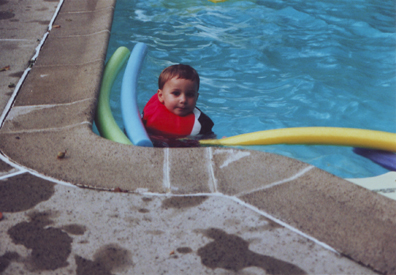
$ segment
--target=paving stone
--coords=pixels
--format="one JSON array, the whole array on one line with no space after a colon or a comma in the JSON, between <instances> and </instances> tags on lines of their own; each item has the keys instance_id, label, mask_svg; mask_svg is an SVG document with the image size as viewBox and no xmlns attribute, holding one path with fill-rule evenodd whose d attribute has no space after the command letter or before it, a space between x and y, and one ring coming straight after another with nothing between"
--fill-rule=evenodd
<instances>
[{"instance_id":1,"label":"paving stone","mask_svg":"<svg viewBox=\"0 0 396 275\"><path fill-rule=\"evenodd\" d=\"M163 168L169 172L169 180L172 193L178 194L207 193L214 192L214 179L211 172L211 165L212 165L208 151L203 149L193 148L175 148L167 151L169 156L167 161L168 166Z\"/></svg>"},{"instance_id":2,"label":"paving stone","mask_svg":"<svg viewBox=\"0 0 396 275\"><path fill-rule=\"evenodd\" d=\"M217 190L222 193L232 195L249 191L293 176L301 170L309 166L309 165L286 157L254 151L233 149L229 148L213 148L213 153L214 173L217 183Z\"/></svg>"},{"instance_id":3,"label":"paving stone","mask_svg":"<svg viewBox=\"0 0 396 275\"><path fill-rule=\"evenodd\" d=\"M49 35L41 51L42 53L35 63L39 66L56 66L79 65L87 64L98 61L105 62L107 44L110 34L107 32L102 32L84 36L58 37Z\"/></svg>"},{"instance_id":4,"label":"paving stone","mask_svg":"<svg viewBox=\"0 0 396 275\"><path fill-rule=\"evenodd\" d=\"M283 221L316 238L355 260L382 272L392 274L396 272L396 241L396 230L396 201L389 199L348 182L318 169L313 169L300 177L289 182L241 196L242 200L257 207Z\"/></svg>"},{"instance_id":5,"label":"paving stone","mask_svg":"<svg viewBox=\"0 0 396 275\"><path fill-rule=\"evenodd\" d=\"M0 176L3 176L11 172L12 171L16 170L15 168L5 162L1 160L0 161Z\"/></svg>"},{"instance_id":6,"label":"paving stone","mask_svg":"<svg viewBox=\"0 0 396 275\"><path fill-rule=\"evenodd\" d=\"M84 1L78 0L67 0L69 1L64 1L61 11L61 13L69 13L76 12L89 11L93 11L107 8L115 6L116 0L88 0Z\"/></svg>"},{"instance_id":7,"label":"paving stone","mask_svg":"<svg viewBox=\"0 0 396 275\"><path fill-rule=\"evenodd\" d=\"M96 99L99 93L100 84L97 80L101 76L104 65L103 61L102 60L81 65L57 66L48 66L42 67L35 65L23 85L16 99L15 106L45 105L50 105L67 103L71 103L82 100L91 99Z\"/></svg>"},{"instance_id":8,"label":"paving stone","mask_svg":"<svg viewBox=\"0 0 396 275\"><path fill-rule=\"evenodd\" d=\"M67 36L88 35L100 32L108 32L111 27L111 23L113 15L113 7L106 8L92 11L83 11L76 13L67 13L63 12L58 15L54 23L54 27L51 31L51 35L58 37Z\"/></svg>"},{"instance_id":9,"label":"paving stone","mask_svg":"<svg viewBox=\"0 0 396 275\"><path fill-rule=\"evenodd\" d=\"M3 129L0 129L0 150L12 159L18 159L19 163L50 177L82 186L103 189L110 189L119 188L123 190L135 191L137 188L153 192L163 192L167 189L163 184L163 165L164 157L162 148L149 149L116 143L100 137L93 133L89 124L84 125L58 130L53 129L29 132L11 133L2 133ZM63 159L57 159L58 153L67 151Z\"/></svg>"},{"instance_id":10,"label":"paving stone","mask_svg":"<svg viewBox=\"0 0 396 275\"><path fill-rule=\"evenodd\" d=\"M3 129L4 132L20 132L47 129L57 129L69 126L93 121L93 111L95 107L96 100L92 99L77 102L69 104L55 105L28 106L14 107L10 112L4 124Z\"/></svg>"}]
</instances>

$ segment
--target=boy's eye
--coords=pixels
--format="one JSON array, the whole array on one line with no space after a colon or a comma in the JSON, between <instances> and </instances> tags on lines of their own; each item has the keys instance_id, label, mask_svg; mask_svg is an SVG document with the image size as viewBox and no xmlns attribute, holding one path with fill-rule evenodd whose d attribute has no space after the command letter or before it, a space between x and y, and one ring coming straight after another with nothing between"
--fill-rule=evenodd
<instances>
[{"instance_id":1,"label":"boy's eye","mask_svg":"<svg viewBox=\"0 0 396 275\"><path fill-rule=\"evenodd\" d=\"M180 94L180 92L176 91L174 91L173 90L172 95L177 96L181 95Z\"/></svg>"}]
</instances>

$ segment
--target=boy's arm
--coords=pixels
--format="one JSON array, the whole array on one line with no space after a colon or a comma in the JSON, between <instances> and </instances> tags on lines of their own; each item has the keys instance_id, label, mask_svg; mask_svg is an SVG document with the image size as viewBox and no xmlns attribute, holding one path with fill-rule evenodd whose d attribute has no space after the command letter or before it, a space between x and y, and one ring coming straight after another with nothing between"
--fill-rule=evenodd
<instances>
[{"instance_id":1,"label":"boy's arm","mask_svg":"<svg viewBox=\"0 0 396 275\"><path fill-rule=\"evenodd\" d=\"M201 129L199 134L204 135L212 135L214 134L212 130L212 129L214 125L213 121L205 114L201 111L201 114L198 120L201 125Z\"/></svg>"}]
</instances>

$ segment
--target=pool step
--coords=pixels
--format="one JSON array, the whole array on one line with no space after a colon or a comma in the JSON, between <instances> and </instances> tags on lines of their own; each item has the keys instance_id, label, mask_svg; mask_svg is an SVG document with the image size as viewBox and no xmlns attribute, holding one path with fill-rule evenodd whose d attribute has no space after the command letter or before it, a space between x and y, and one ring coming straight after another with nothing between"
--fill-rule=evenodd
<instances>
[{"instance_id":1,"label":"pool step","mask_svg":"<svg viewBox=\"0 0 396 275\"><path fill-rule=\"evenodd\" d=\"M356 184L363 187L373 191L390 198L396 200L396 172L389 172L375 177L361 178L349 178L345 180L347 180Z\"/></svg>"}]
</instances>

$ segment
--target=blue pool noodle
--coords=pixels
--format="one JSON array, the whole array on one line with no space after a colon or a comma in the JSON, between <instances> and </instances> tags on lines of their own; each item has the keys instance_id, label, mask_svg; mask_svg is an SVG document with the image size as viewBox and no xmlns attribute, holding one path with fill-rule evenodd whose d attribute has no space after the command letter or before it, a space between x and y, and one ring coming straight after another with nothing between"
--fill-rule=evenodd
<instances>
[{"instance_id":1,"label":"blue pool noodle","mask_svg":"<svg viewBox=\"0 0 396 275\"><path fill-rule=\"evenodd\" d=\"M133 144L137 146L154 147L146 131L141 119L141 115L139 111L137 100L137 88L139 75L147 50L146 44L142 43L137 43L134 48L129 58L123 77L121 91L121 112L126 134Z\"/></svg>"}]
</instances>

